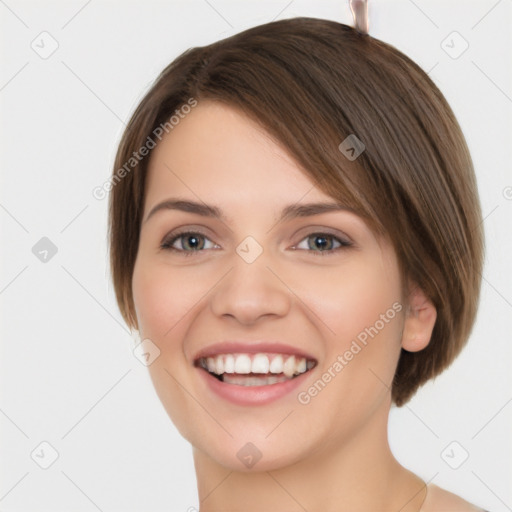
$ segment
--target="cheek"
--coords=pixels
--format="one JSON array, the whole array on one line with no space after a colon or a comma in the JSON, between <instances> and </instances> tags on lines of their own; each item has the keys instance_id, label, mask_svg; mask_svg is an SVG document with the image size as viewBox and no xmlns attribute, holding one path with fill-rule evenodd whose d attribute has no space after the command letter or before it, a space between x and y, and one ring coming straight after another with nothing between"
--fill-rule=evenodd
<instances>
[{"instance_id":1,"label":"cheek","mask_svg":"<svg viewBox=\"0 0 512 512\"><path fill-rule=\"evenodd\" d=\"M132 286L135 308L141 332L147 337L163 341L174 328L187 314L205 293L205 286L200 276L191 270L173 269L164 263L139 259L135 265L132 282Z\"/></svg>"},{"instance_id":2,"label":"cheek","mask_svg":"<svg viewBox=\"0 0 512 512\"><path fill-rule=\"evenodd\" d=\"M137 317L140 329L141 336L152 338L162 338L166 330L170 328L172 319L168 317L170 311L174 311L174 306L172 296L172 288L169 288L165 275L161 276L157 276L155 272L148 271L144 264L137 262L135 266L132 282L133 297Z\"/></svg>"},{"instance_id":3,"label":"cheek","mask_svg":"<svg viewBox=\"0 0 512 512\"><path fill-rule=\"evenodd\" d=\"M392 264L384 265L382 261L373 261L369 259L354 258L346 264L331 268L313 268L307 272L301 272L300 285L300 296L322 322L330 339L337 343L337 348L341 348L344 342L353 339L377 322L379 330L385 330L390 334L392 325L395 332L399 332L400 321L386 321L386 328L382 329L381 314L387 319L396 320L397 314L396 309L401 300L401 289L398 269Z\"/></svg>"},{"instance_id":4,"label":"cheek","mask_svg":"<svg viewBox=\"0 0 512 512\"><path fill-rule=\"evenodd\" d=\"M303 301L313 310L321 322L316 321L324 333L326 358L322 371L330 373L324 377L329 381L327 393L322 392L324 404L342 399L354 414L362 408L371 408L373 403L379 403L392 379L399 356L404 307L401 303L401 282L397 266L392 262L386 262L381 259L360 257L353 259L329 272L321 269L302 276L302 293L307 299Z\"/></svg>"}]
</instances>

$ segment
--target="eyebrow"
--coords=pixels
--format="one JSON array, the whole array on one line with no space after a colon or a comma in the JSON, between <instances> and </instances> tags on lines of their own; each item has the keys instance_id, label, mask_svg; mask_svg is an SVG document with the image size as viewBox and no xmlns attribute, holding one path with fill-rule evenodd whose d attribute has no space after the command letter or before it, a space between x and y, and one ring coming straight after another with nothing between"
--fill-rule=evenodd
<instances>
[{"instance_id":1,"label":"eyebrow","mask_svg":"<svg viewBox=\"0 0 512 512\"><path fill-rule=\"evenodd\" d=\"M148 214L143 222L144 224L154 215L159 211L176 210L192 213L205 217L214 218L225 221L228 219L221 209L215 206L189 200L167 199L154 206ZM278 223L295 218L312 216L328 212L347 211L352 211L352 209L338 203L318 202L320 203L296 204L289 205L282 209L280 220L279 218Z\"/></svg>"}]
</instances>

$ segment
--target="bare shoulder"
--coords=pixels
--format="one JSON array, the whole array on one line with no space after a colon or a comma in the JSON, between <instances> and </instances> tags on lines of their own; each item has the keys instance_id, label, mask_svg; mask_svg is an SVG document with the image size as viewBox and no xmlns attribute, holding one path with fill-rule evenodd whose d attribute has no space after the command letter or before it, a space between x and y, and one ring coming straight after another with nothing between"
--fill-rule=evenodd
<instances>
[{"instance_id":1,"label":"bare shoulder","mask_svg":"<svg viewBox=\"0 0 512 512\"><path fill-rule=\"evenodd\" d=\"M441 488L434 484L430 483L427 487L427 495L423 507L421 508L421 512L484 512L484 509L470 503L459 496L446 490Z\"/></svg>"}]
</instances>

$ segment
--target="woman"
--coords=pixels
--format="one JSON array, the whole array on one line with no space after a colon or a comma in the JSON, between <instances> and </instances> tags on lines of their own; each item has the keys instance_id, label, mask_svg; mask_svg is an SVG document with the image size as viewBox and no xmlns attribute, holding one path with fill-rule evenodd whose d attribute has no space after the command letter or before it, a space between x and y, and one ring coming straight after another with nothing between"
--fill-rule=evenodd
<instances>
[{"instance_id":1,"label":"woman","mask_svg":"<svg viewBox=\"0 0 512 512\"><path fill-rule=\"evenodd\" d=\"M220 511L474 511L483 510L417 476L396 462L387 442L387 422L391 404L404 405L422 384L442 372L458 354L468 339L476 314L483 257L481 214L471 159L459 125L440 91L418 66L394 48L341 23L297 17L260 26L208 46L187 51L166 68L136 110L121 141L115 162L110 203L110 241L112 274L120 309L129 326L138 330L155 390L174 424L193 447L201 512Z\"/></svg>"}]
</instances>

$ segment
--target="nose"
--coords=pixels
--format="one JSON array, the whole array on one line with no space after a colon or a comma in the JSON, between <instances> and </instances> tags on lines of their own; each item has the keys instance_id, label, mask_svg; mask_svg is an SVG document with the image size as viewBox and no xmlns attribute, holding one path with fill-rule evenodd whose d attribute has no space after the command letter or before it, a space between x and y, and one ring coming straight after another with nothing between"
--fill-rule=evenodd
<instances>
[{"instance_id":1,"label":"nose","mask_svg":"<svg viewBox=\"0 0 512 512\"><path fill-rule=\"evenodd\" d=\"M292 298L291 293L281 279L277 277L278 273L274 269L270 270L267 266L269 262L262 256L252 263L248 263L235 254L233 259L231 268L215 288L210 296L210 306L213 313L219 317L230 317L245 325L251 325L257 322L261 317L283 317L289 312Z\"/></svg>"}]
</instances>

